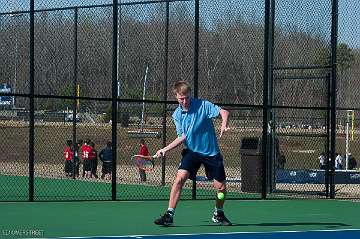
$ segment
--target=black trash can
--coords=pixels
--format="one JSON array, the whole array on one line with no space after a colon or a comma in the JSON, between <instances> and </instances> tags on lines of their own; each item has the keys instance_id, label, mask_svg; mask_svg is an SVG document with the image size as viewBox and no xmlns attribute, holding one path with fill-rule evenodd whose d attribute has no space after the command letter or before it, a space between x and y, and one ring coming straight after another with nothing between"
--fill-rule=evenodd
<instances>
[{"instance_id":1,"label":"black trash can","mask_svg":"<svg viewBox=\"0 0 360 239\"><path fill-rule=\"evenodd\" d=\"M262 160L263 156L262 151L262 139L258 137L247 137L242 139L241 144L240 150L241 164L241 191L246 192L252 192L261 193L262 189Z\"/></svg>"}]
</instances>

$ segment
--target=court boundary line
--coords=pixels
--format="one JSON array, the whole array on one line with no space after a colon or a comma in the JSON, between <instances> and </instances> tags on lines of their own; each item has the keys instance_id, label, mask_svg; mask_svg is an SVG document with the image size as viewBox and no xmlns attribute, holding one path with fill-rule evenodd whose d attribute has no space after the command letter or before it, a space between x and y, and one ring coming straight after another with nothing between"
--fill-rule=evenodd
<instances>
[{"instance_id":1,"label":"court boundary line","mask_svg":"<svg viewBox=\"0 0 360 239\"><path fill-rule=\"evenodd\" d=\"M157 237L178 236L190 236L211 235L226 235L247 234L263 234L284 233L296 233L317 232L341 232L352 231L356 232L356 231L360 232L360 228L356 229L331 229L317 230L295 231L277 231L251 232L232 232L210 233L180 233L170 234L148 235L144 235L146 234L140 235L132 235L110 236L105 236L97 235L99 236L79 237L57 237L55 238L64 239L77 239L96 238L100 238L98 237L105 238L134 238L153 237Z\"/></svg>"}]
</instances>

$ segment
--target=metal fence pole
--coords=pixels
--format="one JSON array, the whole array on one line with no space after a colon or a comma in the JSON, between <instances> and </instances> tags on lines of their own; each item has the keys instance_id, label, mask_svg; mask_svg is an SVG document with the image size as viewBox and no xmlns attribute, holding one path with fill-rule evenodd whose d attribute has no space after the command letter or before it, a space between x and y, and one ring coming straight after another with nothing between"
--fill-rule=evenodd
<instances>
[{"instance_id":1,"label":"metal fence pole","mask_svg":"<svg viewBox=\"0 0 360 239\"><path fill-rule=\"evenodd\" d=\"M336 103L337 71L337 46L338 24L338 0L332 0L332 16L331 39L331 95L331 141L330 150L331 162L330 193L330 198L334 199L335 195L334 174L335 153L336 141Z\"/></svg>"},{"instance_id":2,"label":"metal fence pole","mask_svg":"<svg viewBox=\"0 0 360 239\"><path fill-rule=\"evenodd\" d=\"M167 1L166 4L166 9L165 30L165 37L164 44L165 42L164 57L164 86L163 93L164 91L163 100L164 101L163 108L163 112L162 127L163 133L162 137L163 141L163 147L165 147L167 143L166 139L167 137L167 133L166 129L167 125L167 103L166 103L168 99L167 97L168 83L168 53L168 43L169 23L169 1ZM162 172L161 185L164 186L165 184L166 169L165 166L166 161L164 156L162 159Z\"/></svg>"},{"instance_id":3,"label":"metal fence pole","mask_svg":"<svg viewBox=\"0 0 360 239\"><path fill-rule=\"evenodd\" d=\"M117 81L117 56L118 58L117 49L117 45L118 13L118 0L113 0L113 33L112 42L113 46L112 57L112 200L116 200L116 169L117 147L117 99L118 95L117 86L118 82Z\"/></svg>"},{"instance_id":4,"label":"metal fence pole","mask_svg":"<svg viewBox=\"0 0 360 239\"><path fill-rule=\"evenodd\" d=\"M73 35L74 53L74 58L73 87L73 96L77 96L77 79L78 59L78 8L74 8L74 27L73 31L74 37ZM79 99L74 98L73 103L73 138L72 136L73 143L74 157L75 155L75 150L78 150L76 145L76 147L75 148L77 138L76 135L76 125L77 105L77 100ZM76 169L75 165L76 163L74 159L73 162L73 179L75 179Z\"/></svg>"},{"instance_id":5,"label":"metal fence pole","mask_svg":"<svg viewBox=\"0 0 360 239\"><path fill-rule=\"evenodd\" d=\"M329 152L330 146L330 132L331 112L331 77L330 72L327 76L327 108L328 108L326 112L326 132L327 136L326 147L326 152ZM331 175L329 174L330 170L329 164L329 160L326 160L325 163L326 163L325 180L325 185L326 197L330 197L330 193L329 188L330 179ZM328 155L328 154L329 153L325 154Z\"/></svg>"},{"instance_id":6,"label":"metal fence pole","mask_svg":"<svg viewBox=\"0 0 360 239\"><path fill-rule=\"evenodd\" d=\"M269 34L268 38L269 38L268 44L269 50L268 48L269 59L268 66L269 64L268 72L269 70L268 81L268 102L269 106L268 111L268 118L269 116L268 124L269 130L267 146L268 147L267 168L267 188L271 194L273 189L275 181L275 162L276 158L275 149L275 114L273 106L274 96L273 98L274 92L274 82L273 71L274 67L273 63L274 53L274 38L275 16L275 0L271 0L269 22Z\"/></svg>"},{"instance_id":7,"label":"metal fence pole","mask_svg":"<svg viewBox=\"0 0 360 239\"><path fill-rule=\"evenodd\" d=\"M30 0L30 27L29 58L29 76L30 80L29 85L29 105L30 109L29 114L29 201L34 201L34 0Z\"/></svg>"},{"instance_id":8,"label":"metal fence pole","mask_svg":"<svg viewBox=\"0 0 360 239\"><path fill-rule=\"evenodd\" d=\"M194 97L197 98L198 96L198 73L199 53L199 0L195 0L195 7L194 26L194 61L193 65L194 89ZM192 199L196 199L196 177L192 182Z\"/></svg>"},{"instance_id":9,"label":"metal fence pole","mask_svg":"<svg viewBox=\"0 0 360 239\"><path fill-rule=\"evenodd\" d=\"M269 107L268 96L269 72L270 74L269 67L269 61L270 63L269 54L269 39L270 29L269 30L270 23L270 0L265 0L264 19L264 68L263 73L264 71L263 80L263 116L262 139L262 152L263 156L262 165L262 183L261 198L266 200L267 188L267 162L268 156L268 135Z\"/></svg>"}]
</instances>

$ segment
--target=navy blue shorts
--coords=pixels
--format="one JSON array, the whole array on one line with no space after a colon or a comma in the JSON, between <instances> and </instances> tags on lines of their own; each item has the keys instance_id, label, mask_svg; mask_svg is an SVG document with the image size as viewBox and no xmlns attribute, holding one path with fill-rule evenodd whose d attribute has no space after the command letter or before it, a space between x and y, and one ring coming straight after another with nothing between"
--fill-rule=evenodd
<instances>
[{"instance_id":1,"label":"navy blue shorts","mask_svg":"<svg viewBox=\"0 0 360 239\"><path fill-rule=\"evenodd\" d=\"M72 173L73 171L73 164L71 160L65 160L65 173Z\"/></svg>"},{"instance_id":2,"label":"navy blue shorts","mask_svg":"<svg viewBox=\"0 0 360 239\"><path fill-rule=\"evenodd\" d=\"M196 179L196 175L202 163L205 169L206 177L211 180L214 179L220 182L224 181L226 178L223 161L223 156L222 158L221 152L214 156L205 156L195 152L185 149L182 154L182 159L178 169L182 169L188 171L190 174L189 178L192 180Z\"/></svg>"},{"instance_id":3,"label":"navy blue shorts","mask_svg":"<svg viewBox=\"0 0 360 239\"><path fill-rule=\"evenodd\" d=\"M92 164L93 164L91 160L84 160L83 165L84 171L92 171Z\"/></svg>"}]
</instances>

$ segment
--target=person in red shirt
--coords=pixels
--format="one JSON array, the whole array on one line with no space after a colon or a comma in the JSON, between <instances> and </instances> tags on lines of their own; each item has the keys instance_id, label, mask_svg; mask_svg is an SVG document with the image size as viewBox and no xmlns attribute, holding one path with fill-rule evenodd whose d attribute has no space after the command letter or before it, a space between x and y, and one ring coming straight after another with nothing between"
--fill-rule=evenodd
<instances>
[{"instance_id":1,"label":"person in red shirt","mask_svg":"<svg viewBox=\"0 0 360 239\"><path fill-rule=\"evenodd\" d=\"M93 149L90 145L91 142L88 138L84 143L81 148L82 152L83 172L84 170L83 177L87 178L91 178L92 165L92 161L91 160L92 156L91 153Z\"/></svg>"},{"instance_id":2,"label":"person in red shirt","mask_svg":"<svg viewBox=\"0 0 360 239\"><path fill-rule=\"evenodd\" d=\"M145 141L146 140L142 139L140 141L140 146L139 150L138 155L150 156L149 150L148 149L145 143ZM146 172L144 170L140 169L139 170L140 179L142 182L146 182Z\"/></svg>"},{"instance_id":3,"label":"person in red shirt","mask_svg":"<svg viewBox=\"0 0 360 239\"><path fill-rule=\"evenodd\" d=\"M90 165L92 165L91 170L91 176L95 176L93 177L98 178L97 171L98 160L98 156L97 151L95 147L95 143L94 142L90 142L90 144L89 144L92 149L91 150L89 156L90 159L92 164Z\"/></svg>"},{"instance_id":4,"label":"person in red shirt","mask_svg":"<svg viewBox=\"0 0 360 239\"><path fill-rule=\"evenodd\" d=\"M64 166L65 175L68 177L71 177L72 175L73 169L73 165L72 161L74 154L73 156L73 152L71 148L72 144L72 140L67 140L67 142L64 148L65 168Z\"/></svg>"}]
</instances>

